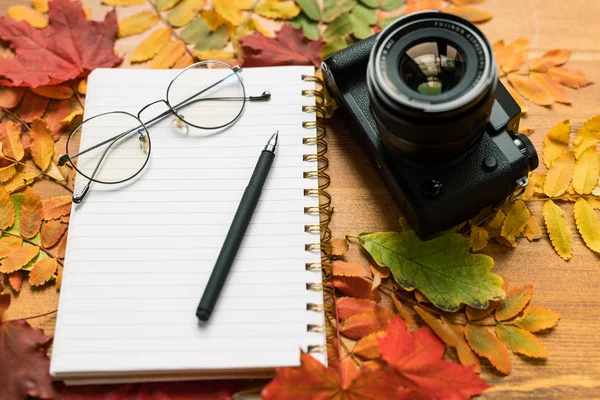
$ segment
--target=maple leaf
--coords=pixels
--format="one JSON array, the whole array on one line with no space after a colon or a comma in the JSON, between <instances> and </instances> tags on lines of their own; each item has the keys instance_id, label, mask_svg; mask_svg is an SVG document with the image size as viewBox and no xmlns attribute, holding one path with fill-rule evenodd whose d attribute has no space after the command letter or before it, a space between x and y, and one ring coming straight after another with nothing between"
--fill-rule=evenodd
<instances>
[{"instance_id":1,"label":"maple leaf","mask_svg":"<svg viewBox=\"0 0 600 400\"><path fill-rule=\"evenodd\" d=\"M121 58L115 55L114 44L118 29L115 11L109 12L103 22L87 21L82 6L78 3L67 0L53 0L49 5L49 26L43 29L36 29L24 22L18 22L6 17L0 17L0 38L8 43L16 54L14 58L0 59L0 84L8 86L25 86L34 87L58 84L73 79L86 76L94 69L100 67L113 67L121 62Z\"/></svg>"},{"instance_id":2,"label":"maple leaf","mask_svg":"<svg viewBox=\"0 0 600 400\"><path fill-rule=\"evenodd\" d=\"M388 333L386 337L378 339L382 358L394 369L390 377L412 393L409 398L426 399L470 399L471 396L480 394L490 386L478 377L475 373L473 367L465 366L448 361L442 359L445 346L428 327L422 327L411 335L407 330L405 322L398 316L387 328Z\"/></svg>"},{"instance_id":3,"label":"maple leaf","mask_svg":"<svg viewBox=\"0 0 600 400\"><path fill-rule=\"evenodd\" d=\"M310 41L304 38L301 30L297 30L285 23L275 38L269 38L256 31L251 35L240 38L241 47L245 55L243 65L244 67L290 65L313 65L319 68L321 60L320 53L323 42L320 40Z\"/></svg>"}]
</instances>

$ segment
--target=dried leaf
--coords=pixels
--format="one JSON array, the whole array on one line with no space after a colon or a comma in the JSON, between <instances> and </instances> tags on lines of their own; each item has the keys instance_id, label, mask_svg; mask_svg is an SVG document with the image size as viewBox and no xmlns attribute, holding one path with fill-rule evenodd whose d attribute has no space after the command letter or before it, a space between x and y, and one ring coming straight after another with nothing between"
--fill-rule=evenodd
<instances>
[{"instance_id":1,"label":"dried leaf","mask_svg":"<svg viewBox=\"0 0 600 400\"><path fill-rule=\"evenodd\" d=\"M9 282L12 289L16 292L20 292L22 286L23 278L23 272L19 270L9 274L8 277Z\"/></svg>"},{"instance_id":2,"label":"dried leaf","mask_svg":"<svg viewBox=\"0 0 600 400\"><path fill-rule=\"evenodd\" d=\"M596 147L600 139L600 114L590 119L584 123L578 131L574 139L573 144L573 152L578 159L588 147Z\"/></svg>"},{"instance_id":3,"label":"dried leaf","mask_svg":"<svg viewBox=\"0 0 600 400\"><path fill-rule=\"evenodd\" d=\"M44 119L46 123L51 130L52 131L54 140L59 140L64 130L64 126L60 122L71 113L70 105L68 100L54 100L50 101Z\"/></svg>"},{"instance_id":4,"label":"dried leaf","mask_svg":"<svg viewBox=\"0 0 600 400\"><path fill-rule=\"evenodd\" d=\"M480 308L486 308L489 300L500 300L505 296L501 288L502 278L489 272L493 265L493 258L480 254L469 253L472 243L470 239L455 233L446 234L425 242L421 241L413 231L400 233L390 232L359 234L359 241L379 265L387 266L391 271L396 281L406 290L418 289L438 308L450 312L458 310L460 304L466 304Z\"/></svg>"},{"instance_id":5,"label":"dried leaf","mask_svg":"<svg viewBox=\"0 0 600 400\"><path fill-rule=\"evenodd\" d=\"M178 40L167 44L153 59L150 64L150 69L167 69L173 66L176 62L186 51L186 47L184 41Z\"/></svg>"},{"instance_id":6,"label":"dried leaf","mask_svg":"<svg viewBox=\"0 0 600 400\"><path fill-rule=\"evenodd\" d=\"M8 193L12 193L28 186L33 183L35 179L41 176L41 172L37 171L38 172L19 172L8 181L4 184L4 188Z\"/></svg>"},{"instance_id":7,"label":"dried leaf","mask_svg":"<svg viewBox=\"0 0 600 400\"><path fill-rule=\"evenodd\" d=\"M555 126L544 136L543 155L543 159L546 166L549 170L555 160L558 159L561 154L569 148L571 125L570 120L566 119Z\"/></svg>"},{"instance_id":8,"label":"dried leaf","mask_svg":"<svg viewBox=\"0 0 600 400\"><path fill-rule=\"evenodd\" d=\"M517 200L511 204L506 214L503 225L502 224L501 236L505 238L512 246L516 246L516 238L519 237L525 228L531 214L526 205L522 200Z\"/></svg>"},{"instance_id":9,"label":"dried leaf","mask_svg":"<svg viewBox=\"0 0 600 400\"><path fill-rule=\"evenodd\" d=\"M497 210L496 214L494 216L490 221L488 224L488 229L490 232L490 237L492 237L499 236L501 227L503 226L504 221L506 217L505 213L501 210ZM495 233L496 229L497 231L497 235L491 233L493 232Z\"/></svg>"},{"instance_id":10,"label":"dried leaf","mask_svg":"<svg viewBox=\"0 0 600 400\"><path fill-rule=\"evenodd\" d=\"M485 22L493 18L492 14L486 11L476 7L464 6L458 6L460 7L452 6L448 6L443 12L459 16L472 22L477 23Z\"/></svg>"},{"instance_id":11,"label":"dried leaf","mask_svg":"<svg viewBox=\"0 0 600 400\"><path fill-rule=\"evenodd\" d=\"M340 325L340 333L350 339L357 340L367 335L381 330L385 330L389 322L393 320L396 314L386 310L374 311L369 311L363 312L349 317L342 321Z\"/></svg>"},{"instance_id":12,"label":"dried leaf","mask_svg":"<svg viewBox=\"0 0 600 400\"><path fill-rule=\"evenodd\" d=\"M32 188L26 188L23 194L23 198L21 207L20 226L20 234L26 238L32 238L38 234L41 225L42 217L41 219L42 203L40 196Z\"/></svg>"},{"instance_id":13,"label":"dried leaf","mask_svg":"<svg viewBox=\"0 0 600 400\"><path fill-rule=\"evenodd\" d=\"M356 314L368 311L380 311L384 309L373 301L365 299L361 299L349 297L342 297L338 298L335 304L336 312L337 317L342 320Z\"/></svg>"},{"instance_id":14,"label":"dried leaf","mask_svg":"<svg viewBox=\"0 0 600 400\"><path fill-rule=\"evenodd\" d=\"M0 182L4 183L5 182L12 178L16 173L16 169L15 164L12 164L5 167L0 168Z\"/></svg>"},{"instance_id":15,"label":"dried leaf","mask_svg":"<svg viewBox=\"0 0 600 400\"><path fill-rule=\"evenodd\" d=\"M80 109L72 112L63 119L60 122L61 125L67 126L78 125L82 122L83 118L83 111L84 110Z\"/></svg>"},{"instance_id":16,"label":"dried leaf","mask_svg":"<svg viewBox=\"0 0 600 400\"><path fill-rule=\"evenodd\" d=\"M501 341L511 350L515 353L521 354L529 357L540 358L546 358L548 354L546 349L543 345L533 334L517 327L501 324L496 325L496 334Z\"/></svg>"},{"instance_id":17,"label":"dried leaf","mask_svg":"<svg viewBox=\"0 0 600 400\"><path fill-rule=\"evenodd\" d=\"M67 229L68 225L63 223L59 220L50 220L43 225L41 231L41 241L42 245L46 248L52 247L58 243Z\"/></svg>"},{"instance_id":18,"label":"dried leaf","mask_svg":"<svg viewBox=\"0 0 600 400\"><path fill-rule=\"evenodd\" d=\"M531 80L539 86L548 93L553 100L560 103L567 104L571 104L572 102L571 96L568 93L564 87L559 84L548 75L543 73L531 72L529 76L530 76Z\"/></svg>"},{"instance_id":19,"label":"dried leaf","mask_svg":"<svg viewBox=\"0 0 600 400\"><path fill-rule=\"evenodd\" d=\"M575 191L580 194L590 194L595 188L599 181L600 173L600 154L594 145L587 148L579 157L575 165L573 172L572 184Z\"/></svg>"},{"instance_id":20,"label":"dried leaf","mask_svg":"<svg viewBox=\"0 0 600 400\"><path fill-rule=\"evenodd\" d=\"M376 359L381 357L378 339L386 336L387 334L384 330L375 332L361 338L356 344L352 350L352 353L361 357L365 359Z\"/></svg>"},{"instance_id":21,"label":"dried leaf","mask_svg":"<svg viewBox=\"0 0 600 400\"><path fill-rule=\"evenodd\" d=\"M576 159L571 152L565 151L552 165L547 173L544 188L544 193L549 197L558 197L565 193L571 181Z\"/></svg>"},{"instance_id":22,"label":"dried leaf","mask_svg":"<svg viewBox=\"0 0 600 400\"><path fill-rule=\"evenodd\" d=\"M51 161L54 154L54 140L52 132L43 119L35 118L30 128L31 148L32 158L36 165L43 171L47 169Z\"/></svg>"},{"instance_id":23,"label":"dried leaf","mask_svg":"<svg viewBox=\"0 0 600 400\"><path fill-rule=\"evenodd\" d=\"M407 313L404 309L402 304L396 295L390 295L391 298L397 313L407 324L412 326L416 325L416 321L414 319L411 314Z\"/></svg>"},{"instance_id":24,"label":"dried leaf","mask_svg":"<svg viewBox=\"0 0 600 400\"><path fill-rule=\"evenodd\" d=\"M195 63L195 61L193 57L186 52L183 56L180 57L177 61L172 67L172 69L184 69L191 65Z\"/></svg>"},{"instance_id":25,"label":"dried leaf","mask_svg":"<svg viewBox=\"0 0 600 400\"><path fill-rule=\"evenodd\" d=\"M484 228L477 226L472 226L470 235L473 245L471 251L475 252L479 251L486 247L488 243L489 235L488 230Z\"/></svg>"},{"instance_id":26,"label":"dried leaf","mask_svg":"<svg viewBox=\"0 0 600 400\"><path fill-rule=\"evenodd\" d=\"M476 321L481 320L487 317L492 314L495 310L497 306L498 302L490 302L490 304L487 308L483 309L478 309L468 306L467 306L465 311L467 318L471 321Z\"/></svg>"},{"instance_id":27,"label":"dried leaf","mask_svg":"<svg viewBox=\"0 0 600 400\"><path fill-rule=\"evenodd\" d=\"M57 182L66 183L66 176L67 172L64 170L69 167L64 166L62 167L58 167L57 163L53 159L50 163L49 168L45 171L45 175L57 181Z\"/></svg>"},{"instance_id":28,"label":"dried leaf","mask_svg":"<svg viewBox=\"0 0 600 400\"><path fill-rule=\"evenodd\" d=\"M457 6L461 6L478 4L482 3L486 0L450 0L453 5Z\"/></svg>"},{"instance_id":29,"label":"dried leaf","mask_svg":"<svg viewBox=\"0 0 600 400\"><path fill-rule=\"evenodd\" d=\"M252 1L228 0L213 0L212 3L214 10L225 20L234 26L240 26L244 21L244 15L242 10L249 9L252 5Z\"/></svg>"},{"instance_id":30,"label":"dried leaf","mask_svg":"<svg viewBox=\"0 0 600 400\"><path fill-rule=\"evenodd\" d=\"M257 14L270 19L282 19L286 20L291 19L297 16L300 12L300 8L292 1L268 1L268 2L257 5L254 10Z\"/></svg>"},{"instance_id":31,"label":"dried leaf","mask_svg":"<svg viewBox=\"0 0 600 400\"><path fill-rule=\"evenodd\" d=\"M63 268L60 268L59 266L56 279L56 287L57 291L60 291L60 289L62 281Z\"/></svg>"},{"instance_id":32,"label":"dried leaf","mask_svg":"<svg viewBox=\"0 0 600 400\"><path fill-rule=\"evenodd\" d=\"M514 320L512 323L516 326L531 332L537 332L554 327L558 322L560 318L559 314L547 308L540 306L529 306L524 312L522 316Z\"/></svg>"},{"instance_id":33,"label":"dried leaf","mask_svg":"<svg viewBox=\"0 0 600 400\"><path fill-rule=\"evenodd\" d=\"M44 28L48 26L48 20L46 16L35 10L26 6L22 5L14 5L7 8L7 15L11 18L16 21L23 21L35 28L39 29Z\"/></svg>"},{"instance_id":34,"label":"dried leaf","mask_svg":"<svg viewBox=\"0 0 600 400\"><path fill-rule=\"evenodd\" d=\"M0 272L6 273L10 273L21 269L38 255L40 249L36 246L26 245L13 252L6 258L2 262L0 266Z\"/></svg>"},{"instance_id":35,"label":"dried leaf","mask_svg":"<svg viewBox=\"0 0 600 400\"><path fill-rule=\"evenodd\" d=\"M545 173L534 173L530 175L529 180L529 184L533 186L534 192L534 194L543 194L543 187L545 183L545 179L546 177Z\"/></svg>"},{"instance_id":36,"label":"dried leaf","mask_svg":"<svg viewBox=\"0 0 600 400\"><path fill-rule=\"evenodd\" d=\"M413 308L421 318L433 331L447 346L453 347L457 347L460 340L462 340L462 337L459 337L456 333L449 325L444 323L431 314L421 307L415 305Z\"/></svg>"},{"instance_id":37,"label":"dried leaf","mask_svg":"<svg viewBox=\"0 0 600 400\"><path fill-rule=\"evenodd\" d=\"M194 55L201 60L222 60L220 61L228 60L235 61L235 54L227 51L221 50L211 50L199 51L193 50ZM237 60L236 63L237 65Z\"/></svg>"},{"instance_id":38,"label":"dried leaf","mask_svg":"<svg viewBox=\"0 0 600 400\"><path fill-rule=\"evenodd\" d=\"M46 220L57 219L61 217L69 214L71 210L72 198L71 196L55 196L42 201L42 211L43 219Z\"/></svg>"},{"instance_id":39,"label":"dried leaf","mask_svg":"<svg viewBox=\"0 0 600 400\"><path fill-rule=\"evenodd\" d=\"M551 68L559 66L567 62L571 55L571 50L567 49L555 49L549 51L545 53L540 57L535 59L530 62L529 67L530 71L547 72Z\"/></svg>"},{"instance_id":40,"label":"dried leaf","mask_svg":"<svg viewBox=\"0 0 600 400\"><path fill-rule=\"evenodd\" d=\"M524 64L527 59L529 50L529 40L526 38L521 38L507 46L507 51L510 53L506 56L506 60L501 66L503 71L507 74L511 72L518 71ZM517 90L521 91L517 87Z\"/></svg>"},{"instance_id":41,"label":"dried leaf","mask_svg":"<svg viewBox=\"0 0 600 400\"><path fill-rule=\"evenodd\" d=\"M485 327L468 324L465 328L465 335L468 342L472 349L480 356L488 359L493 366L500 372L504 374L509 374L511 370L511 364L508 352L503 344Z\"/></svg>"},{"instance_id":42,"label":"dried leaf","mask_svg":"<svg viewBox=\"0 0 600 400\"><path fill-rule=\"evenodd\" d=\"M0 87L0 107L10 109L17 106L21 100L26 90L22 88Z\"/></svg>"},{"instance_id":43,"label":"dried leaf","mask_svg":"<svg viewBox=\"0 0 600 400\"><path fill-rule=\"evenodd\" d=\"M206 0L183 0L167 14L167 21L174 27L181 27L188 24L196 17L199 12L206 4Z\"/></svg>"},{"instance_id":44,"label":"dried leaf","mask_svg":"<svg viewBox=\"0 0 600 400\"><path fill-rule=\"evenodd\" d=\"M457 355L459 360L461 364L468 366L473 366L475 372L478 374L481 372L481 364L478 357L473 351L467 342L465 336L464 330L462 326L456 324L452 324L446 317L442 316L441 319L445 324L451 327L460 339L456 348Z\"/></svg>"},{"instance_id":45,"label":"dried leaf","mask_svg":"<svg viewBox=\"0 0 600 400\"><path fill-rule=\"evenodd\" d=\"M332 263L333 276L345 276L366 277L367 273L366 269L359 263L351 263L339 260L337 260Z\"/></svg>"},{"instance_id":46,"label":"dried leaf","mask_svg":"<svg viewBox=\"0 0 600 400\"><path fill-rule=\"evenodd\" d=\"M332 283L334 287L346 295L353 297L373 300L377 302L381 300L381 296L378 291L371 290L372 284L370 281L362 277L350 276L334 276Z\"/></svg>"},{"instance_id":47,"label":"dried leaf","mask_svg":"<svg viewBox=\"0 0 600 400\"><path fill-rule=\"evenodd\" d=\"M586 201L589 203L592 208L596 210L600 210L600 199L596 198L588 198Z\"/></svg>"},{"instance_id":48,"label":"dried leaf","mask_svg":"<svg viewBox=\"0 0 600 400\"><path fill-rule=\"evenodd\" d=\"M520 95L528 99L537 105L548 106L553 103L553 98L544 90L545 89L529 78L527 78L513 74L509 74L507 78L509 82Z\"/></svg>"},{"instance_id":49,"label":"dried leaf","mask_svg":"<svg viewBox=\"0 0 600 400\"><path fill-rule=\"evenodd\" d=\"M62 84L64 85L44 86L30 89L35 93L46 98L53 99L63 100L70 99L74 94L73 90L70 86Z\"/></svg>"},{"instance_id":50,"label":"dried leaf","mask_svg":"<svg viewBox=\"0 0 600 400\"><path fill-rule=\"evenodd\" d=\"M442 0L406 0L406 9L405 13L410 14L414 12L428 10L442 10Z\"/></svg>"},{"instance_id":51,"label":"dried leaf","mask_svg":"<svg viewBox=\"0 0 600 400\"><path fill-rule=\"evenodd\" d=\"M505 321L515 317L527 306L533 294L533 290L532 285L524 285L526 286L511 289L504 300L499 303L495 311L495 317L497 321Z\"/></svg>"},{"instance_id":52,"label":"dried leaf","mask_svg":"<svg viewBox=\"0 0 600 400\"><path fill-rule=\"evenodd\" d=\"M506 45L504 40L499 40L492 45L496 61L498 72L498 76L500 77L505 75L505 73L502 69L502 66L508 59L511 56L512 52Z\"/></svg>"},{"instance_id":53,"label":"dried leaf","mask_svg":"<svg viewBox=\"0 0 600 400\"><path fill-rule=\"evenodd\" d=\"M131 62L144 62L153 58L169 43L171 36L171 31L168 27L156 30L135 49L130 58Z\"/></svg>"},{"instance_id":54,"label":"dried leaf","mask_svg":"<svg viewBox=\"0 0 600 400\"><path fill-rule=\"evenodd\" d=\"M2 144L2 151L5 155L11 159L18 161L22 160L24 156L24 148L21 139L21 125L17 124L12 121L8 121L6 125L5 130L0 136L0 140Z\"/></svg>"},{"instance_id":55,"label":"dried leaf","mask_svg":"<svg viewBox=\"0 0 600 400\"><path fill-rule=\"evenodd\" d=\"M159 19L158 15L152 11L145 10L124 18L118 22L118 37L126 37L142 33L152 28L158 23Z\"/></svg>"},{"instance_id":56,"label":"dried leaf","mask_svg":"<svg viewBox=\"0 0 600 400\"><path fill-rule=\"evenodd\" d=\"M32 122L34 118L41 117L46 110L49 104L49 99L45 97L40 96L36 94L31 91L27 91L24 96L16 111L16 112L21 118L25 122ZM3 65L0 62L0 71Z\"/></svg>"},{"instance_id":57,"label":"dried leaf","mask_svg":"<svg viewBox=\"0 0 600 400\"><path fill-rule=\"evenodd\" d=\"M574 215L577 227L587 247L600 254L600 222L591 205L583 198L579 198L576 202L574 208Z\"/></svg>"},{"instance_id":58,"label":"dried leaf","mask_svg":"<svg viewBox=\"0 0 600 400\"><path fill-rule=\"evenodd\" d=\"M565 260L569 260L571 258L573 247L571 232L567 223L564 211L552 201L548 199L543 206L543 214L545 222L551 242L558 255Z\"/></svg>"},{"instance_id":59,"label":"dried leaf","mask_svg":"<svg viewBox=\"0 0 600 400\"><path fill-rule=\"evenodd\" d=\"M18 237L12 236L8 236L0 238L0 258L5 258L14 251L21 247L22 243L22 239Z\"/></svg>"},{"instance_id":60,"label":"dried leaf","mask_svg":"<svg viewBox=\"0 0 600 400\"><path fill-rule=\"evenodd\" d=\"M53 276L57 269L58 265L56 259L52 258L44 258L36 263L31 271L29 275L29 281L30 285L35 286L43 285L45 283Z\"/></svg>"},{"instance_id":61,"label":"dried leaf","mask_svg":"<svg viewBox=\"0 0 600 400\"><path fill-rule=\"evenodd\" d=\"M357 4L357 0L323 0L323 4L322 19L323 22L330 23L342 15L351 11Z\"/></svg>"},{"instance_id":62,"label":"dried leaf","mask_svg":"<svg viewBox=\"0 0 600 400\"><path fill-rule=\"evenodd\" d=\"M376 290L382 283L383 280L389 277L390 273L391 273L390 270L384 267L374 266L375 265L370 265L370 270L373 276L372 290Z\"/></svg>"},{"instance_id":63,"label":"dried leaf","mask_svg":"<svg viewBox=\"0 0 600 400\"><path fill-rule=\"evenodd\" d=\"M59 243L57 251L58 255L58 257L64 259L65 255L67 240L67 233L65 233Z\"/></svg>"},{"instance_id":64,"label":"dried leaf","mask_svg":"<svg viewBox=\"0 0 600 400\"><path fill-rule=\"evenodd\" d=\"M556 67L548 70L548 73L552 79L566 86L576 89L587 86L593 83L592 81L588 79L582 71L575 69L571 69L563 67Z\"/></svg>"},{"instance_id":65,"label":"dried leaf","mask_svg":"<svg viewBox=\"0 0 600 400\"><path fill-rule=\"evenodd\" d=\"M348 241L344 238L334 238L330 241L332 249L331 251L332 255L337 256L343 256L349 249L349 245Z\"/></svg>"},{"instance_id":66,"label":"dried leaf","mask_svg":"<svg viewBox=\"0 0 600 400\"><path fill-rule=\"evenodd\" d=\"M523 234L529 241L539 240L542 236L542 232L540 227L534 215L530 216L524 229Z\"/></svg>"}]
</instances>

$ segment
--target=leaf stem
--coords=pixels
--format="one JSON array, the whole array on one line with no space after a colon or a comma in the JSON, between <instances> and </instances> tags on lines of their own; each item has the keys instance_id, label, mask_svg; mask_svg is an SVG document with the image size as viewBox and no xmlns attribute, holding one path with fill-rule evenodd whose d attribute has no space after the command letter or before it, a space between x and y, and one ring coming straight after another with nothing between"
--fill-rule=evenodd
<instances>
[{"instance_id":1,"label":"leaf stem","mask_svg":"<svg viewBox=\"0 0 600 400\"><path fill-rule=\"evenodd\" d=\"M73 189L72 189L65 183L60 182L59 180L47 174L36 166L34 162L35 168L36 170L40 172L43 176L47 178L54 183L59 185L63 187L71 193L73 193ZM18 164L25 167L29 167L31 166L24 163L11 158L3 154L0 157L5 159L16 164Z\"/></svg>"},{"instance_id":2,"label":"leaf stem","mask_svg":"<svg viewBox=\"0 0 600 400\"><path fill-rule=\"evenodd\" d=\"M20 238L27 243L38 247L46 253L51 257L57 260L57 261L60 265L64 267L64 263L57 257L52 256L47 248L45 248L42 244L38 244L27 238L19 234L19 235L6 231L4 231L1 233L15 237L19 237Z\"/></svg>"},{"instance_id":3,"label":"leaf stem","mask_svg":"<svg viewBox=\"0 0 600 400\"><path fill-rule=\"evenodd\" d=\"M22 321L31 319L38 318L52 314L53 314L57 312L57 310L53 310L48 312L32 316L20 318L9 320L3 321L1 322L2 324L12 322Z\"/></svg>"},{"instance_id":4,"label":"leaf stem","mask_svg":"<svg viewBox=\"0 0 600 400\"><path fill-rule=\"evenodd\" d=\"M72 89L77 100L81 108L84 109L84 105L83 103L80 95L77 88L75 86L72 80L70 83L71 90ZM86 79L88 78L83 78Z\"/></svg>"}]
</instances>

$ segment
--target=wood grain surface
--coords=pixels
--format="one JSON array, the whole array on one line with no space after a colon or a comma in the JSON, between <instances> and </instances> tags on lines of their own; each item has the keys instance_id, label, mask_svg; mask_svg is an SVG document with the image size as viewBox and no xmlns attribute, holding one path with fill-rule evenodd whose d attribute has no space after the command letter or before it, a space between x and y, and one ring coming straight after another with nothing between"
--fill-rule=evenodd
<instances>
[{"instance_id":1,"label":"wood grain surface","mask_svg":"<svg viewBox=\"0 0 600 400\"><path fill-rule=\"evenodd\" d=\"M481 397L487 399L549 398L564 399L600 399L600 257L585 247L574 227L571 204L560 204L567 213L574 237L573 258L568 263L559 258L552 249L545 230L543 239L533 244L522 238L516 249L508 249L499 245L488 246L484 251L496 260L495 272L508 278L510 286L534 284L534 294L532 303L549 307L562 315L558 327L539 336L549 350L549 359L541 361L530 360L511 354L513 371L507 378L497 374L484 362L482 377L493 386ZM493 13L495 19L479 26L492 42L504 38L508 43L522 36L529 37L531 48L530 59L550 49L562 47L573 49L573 55L567 66L581 69L595 82L600 82L600 2L596 0L487 0L480 6ZM398 230L399 211L349 131L337 117L327 121L331 182L330 192L335 210L331 227L335 237L367 231ZM600 83L577 91L570 91L575 99L573 106L555 105L545 108L530 104L529 112L521 125L536 128L531 138L539 151L545 133L558 122L568 118L576 129L589 118L600 113ZM32 291L26 283L22 292L15 298L6 318L34 315L56 309L58 296L53 286ZM50 333L54 330L55 316L32 319L31 324ZM46 197L58 194L58 187L43 181L35 187ZM118 42L117 49L123 54L142 39L130 38ZM527 203L541 225L541 202L532 201ZM27 2L15 0L0 0L0 14L5 14L8 5ZM353 244L349 259L364 259L364 255ZM93 17L101 17L106 8L93 5Z\"/></svg>"}]
</instances>

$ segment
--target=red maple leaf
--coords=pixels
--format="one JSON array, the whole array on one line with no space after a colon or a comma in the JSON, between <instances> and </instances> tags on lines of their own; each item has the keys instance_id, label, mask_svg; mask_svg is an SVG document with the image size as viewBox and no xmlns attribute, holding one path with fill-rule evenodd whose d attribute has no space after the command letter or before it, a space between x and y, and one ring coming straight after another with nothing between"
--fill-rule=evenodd
<instances>
[{"instance_id":1,"label":"red maple leaf","mask_svg":"<svg viewBox=\"0 0 600 400\"><path fill-rule=\"evenodd\" d=\"M288 24L284 24L280 31L277 33L275 38L269 38L256 31L251 35L240 38L241 47L244 52L243 63L243 67L271 66L290 65L313 65L319 68L321 61L320 53L323 42L321 40L311 41L304 38L301 30L296 30Z\"/></svg>"},{"instance_id":2,"label":"red maple leaf","mask_svg":"<svg viewBox=\"0 0 600 400\"><path fill-rule=\"evenodd\" d=\"M113 67L121 62L121 58L115 55L114 44L118 30L116 15L114 10L107 14L104 22L86 21L82 6L78 3L67 0L53 0L49 5L49 26L43 29L36 29L24 22L16 21L8 17L0 17L0 39L7 41L15 53L14 58L0 59L0 85L34 87L58 84L75 78L87 76L93 69L100 67Z\"/></svg>"},{"instance_id":3,"label":"red maple leaf","mask_svg":"<svg viewBox=\"0 0 600 400\"><path fill-rule=\"evenodd\" d=\"M379 339L380 349L383 358L391 368L389 377L399 385L411 391L407 397L413 399L441 399L448 400L469 399L474 395L480 394L490 386L477 376L472 366L466 366L442 359L445 348L443 344L428 327L424 326L412 334L408 332L405 321L398 317L387 327L387 337Z\"/></svg>"}]
</instances>

